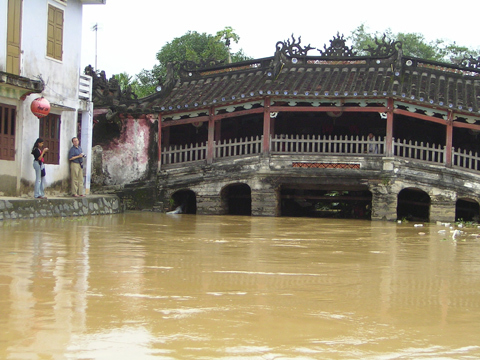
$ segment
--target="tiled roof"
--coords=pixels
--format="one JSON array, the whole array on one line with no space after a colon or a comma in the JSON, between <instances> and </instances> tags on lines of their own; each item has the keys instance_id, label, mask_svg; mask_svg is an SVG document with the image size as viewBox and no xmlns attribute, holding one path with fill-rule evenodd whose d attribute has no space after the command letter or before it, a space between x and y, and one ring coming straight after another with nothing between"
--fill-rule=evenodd
<instances>
[{"instance_id":1,"label":"tiled roof","mask_svg":"<svg viewBox=\"0 0 480 360\"><path fill-rule=\"evenodd\" d=\"M138 101L136 111L167 113L197 109L243 102L268 96L300 100L305 99L326 102L332 99L338 99L346 101L357 98L370 99L389 97L416 104L423 107L433 107L479 117L480 105L480 68L474 60L463 62L461 66L429 61L402 55L401 43L391 43L377 49L371 49L371 56L358 56L346 47L343 38L334 39L330 48L320 52L320 56L306 56L310 49L300 47L298 43L282 42L277 43L277 51L272 57L207 68L182 71L182 76L165 89L158 93Z\"/></svg>"}]
</instances>

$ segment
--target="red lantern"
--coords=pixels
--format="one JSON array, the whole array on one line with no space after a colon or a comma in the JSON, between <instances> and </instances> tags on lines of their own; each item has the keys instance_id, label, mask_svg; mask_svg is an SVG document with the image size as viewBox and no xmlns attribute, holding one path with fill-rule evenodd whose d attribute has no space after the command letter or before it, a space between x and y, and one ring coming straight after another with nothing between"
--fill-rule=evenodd
<instances>
[{"instance_id":1,"label":"red lantern","mask_svg":"<svg viewBox=\"0 0 480 360\"><path fill-rule=\"evenodd\" d=\"M48 115L50 111L50 104L48 100L43 97L42 97L35 99L31 104L31 110L33 114L39 118L42 118Z\"/></svg>"}]
</instances>

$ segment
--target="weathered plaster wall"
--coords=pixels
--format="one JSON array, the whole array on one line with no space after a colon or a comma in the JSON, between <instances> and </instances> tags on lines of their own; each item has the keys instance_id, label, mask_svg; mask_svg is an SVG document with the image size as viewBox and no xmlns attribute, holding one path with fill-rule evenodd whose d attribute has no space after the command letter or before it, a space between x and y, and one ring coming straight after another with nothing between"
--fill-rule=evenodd
<instances>
[{"instance_id":1,"label":"weathered plaster wall","mask_svg":"<svg viewBox=\"0 0 480 360\"><path fill-rule=\"evenodd\" d=\"M124 120L124 129L120 138L109 146L104 148L102 153L103 181L105 185L120 185L132 183L132 182L145 179L148 175L150 171L149 163L151 163L149 155L151 151L152 141L152 121L148 119L137 119L129 118Z\"/></svg>"}]
</instances>

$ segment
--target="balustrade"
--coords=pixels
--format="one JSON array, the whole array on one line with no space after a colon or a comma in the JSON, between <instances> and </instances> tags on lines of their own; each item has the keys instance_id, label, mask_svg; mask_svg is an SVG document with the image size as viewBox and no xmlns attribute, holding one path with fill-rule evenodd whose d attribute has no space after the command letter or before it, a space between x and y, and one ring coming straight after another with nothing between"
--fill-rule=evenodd
<instances>
[{"instance_id":1,"label":"balustrade","mask_svg":"<svg viewBox=\"0 0 480 360\"><path fill-rule=\"evenodd\" d=\"M337 155L365 155L382 156L385 151L385 141L378 138L368 139L367 137L353 136L340 136L290 135L281 134L273 136L271 144L271 154L284 154L288 153L295 154L314 154Z\"/></svg>"},{"instance_id":2,"label":"balustrade","mask_svg":"<svg viewBox=\"0 0 480 360\"><path fill-rule=\"evenodd\" d=\"M278 134L271 137L270 150L271 155L300 155L365 156L381 157L386 155L386 139L378 137L371 139L367 137L351 136L292 135ZM400 140L393 139L393 155L398 158L405 159L411 159L421 162L444 165L446 161L446 147L442 145L432 144L414 141ZM243 139L232 139L217 141L213 144L214 148L214 160L236 157L241 157L253 155L260 155L262 151L262 135ZM207 158L207 143L196 143L198 144L176 145L162 149L161 161L163 166L168 165L198 162L205 162ZM452 149L452 166L466 170L480 171L480 156L475 152L459 149Z\"/></svg>"},{"instance_id":3,"label":"balustrade","mask_svg":"<svg viewBox=\"0 0 480 360\"><path fill-rule=\"evenodd\" d=\"M260 154L262 150L261 146L263 137L258 136L254 137L253 136L249 139L232 139L220 141L216 142L214 146L215 150L215 158L220 158Z\"/></svg>"},{"instance_id":4,"label":"balustrade","mask_svg":"<svg viewBox=\"0 0 480 360\"><path fill-rule=\"evenodd\" d=\"M207 147L206 143L201 143L199 144L192 144L178 145L170 146L167 150L163 150L161 156L163 165L166 165L182 163L188 163L202 161L206 160Z\"/></svg>"},{"instance_id":5,"label":"balustrade","mask_svg":"<svg viewBox=\"0 0 480 360\"><path fill-rule=\"evenodd\" d=\"M393 155L400 158L413 159L418 160L424 162L443 164L445 163L445 146L438 145L434 144L430 144L421 142L419 144L416 140L412 145L412 141L400 140L396 141L394 140L393 144L394 148Z\"/></svg>"},{"instance_id":6,"label":"balustrade","mask_svg":"<svg viewBox=\"0 0 480 360\"><path fill-rule=\"evenodd\" d=\"M472 153L472 151L463 150L458 148L457 150L453 149L452 154L452 166L469 170L480 171L480 158L477 153Z\"/></svg>"}]
</instances>

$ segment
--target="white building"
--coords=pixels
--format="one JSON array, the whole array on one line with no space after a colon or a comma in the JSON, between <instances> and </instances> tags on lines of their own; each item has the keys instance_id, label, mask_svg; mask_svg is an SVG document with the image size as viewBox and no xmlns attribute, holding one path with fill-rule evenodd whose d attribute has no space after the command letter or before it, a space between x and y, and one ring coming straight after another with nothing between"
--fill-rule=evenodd
<instances>
[{"instance_id":1,"label":"white building","mask_svg":"<svg viewBox=\"0 0 480 360\"><path fill-rule=\"evenodd\" d=\"M71 138L78 135L81 126L82 132L81 146L88 156L91 146L91 130L92 116L91 91L89 87L90 78L82 76L81 61L82 9L84 4L104 4L106 0L0 0L0 195L17 196L33 193L33 185L35 178L31 150L36 139L41 136L49 150L46 160L46 194L54 192L63 194L69 192L69 172L68 151L72 144ZM52 104L49 116L40 119L33 115L30 108L32 101L42 95ZM86 188L89 189L89 172L88 170ZM86 89L79 84L86 80ZM89 162L86 169L90 169Z\"/></svg>"}]
</instances>

